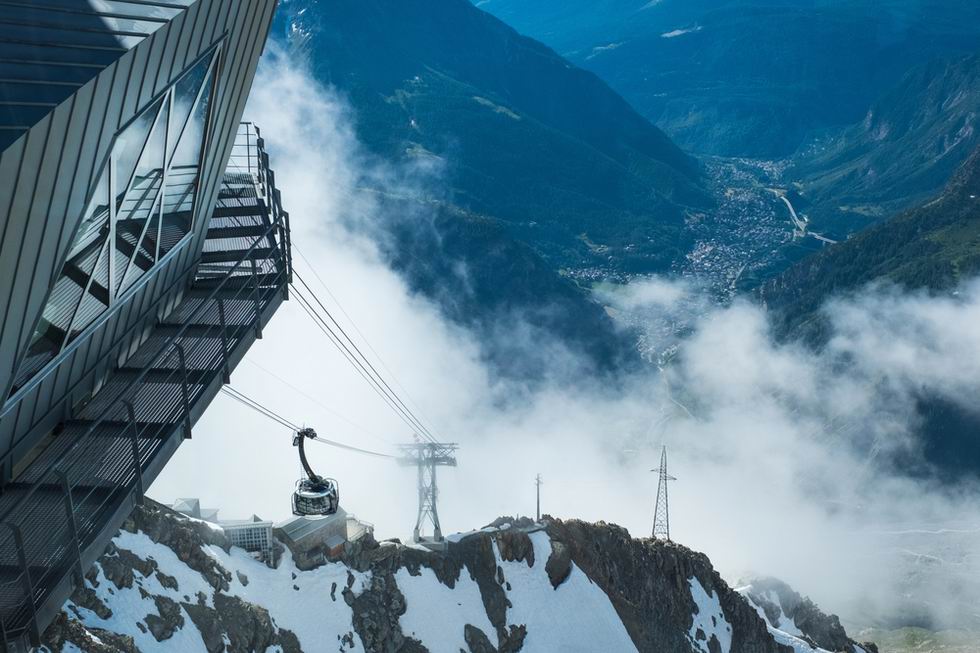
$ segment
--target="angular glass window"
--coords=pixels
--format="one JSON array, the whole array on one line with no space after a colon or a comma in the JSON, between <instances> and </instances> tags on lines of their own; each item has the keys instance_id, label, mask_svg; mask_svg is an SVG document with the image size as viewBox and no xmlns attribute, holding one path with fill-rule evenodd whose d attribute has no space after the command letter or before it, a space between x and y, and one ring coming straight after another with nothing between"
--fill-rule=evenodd
<instances>
[{"instance_id":1,"label":"angular glass window","mask_svg":"<svg viewBox=\"0 0 980 653\"><path fill-rule=\"evenodd\" d=\"M210 128L210 110L217 53L213 53L192 66L162 96L151 104L117 134L94 187L93 195L81 217L60 275L56 281L20 366L14 385L14 392L39 371L97 319L191 231L204 148Z\"/></svg>"}]
</instances>

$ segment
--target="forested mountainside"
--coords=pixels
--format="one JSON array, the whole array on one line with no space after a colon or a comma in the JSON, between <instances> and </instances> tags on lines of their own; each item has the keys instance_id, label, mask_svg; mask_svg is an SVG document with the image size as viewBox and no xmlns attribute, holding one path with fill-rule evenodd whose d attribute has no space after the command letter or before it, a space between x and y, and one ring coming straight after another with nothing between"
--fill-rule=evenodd
<instances>
[{"instance_id":1,"label":"forested mountainside","mask_svg":"<svg viewBox=\"0 0 980 653\"><path fill-rule=\"evenodd\" d=\"M846 241L830 247L798 263L760 288L760 295L779 322L779 330L786 334L821 336L826 326L818 309L833 295L856 290L872 282L889 282L906 289L949 290L980 271L980 147L961 166L938 197L872 227Z\"/></svg>"},{"instance_id":2,"label":"forested mountainside","mask_svg":"<svg viewBox=\"0 0 980 653\"><path fill-rule=\"evenodd\" d=\"M546 519L539 523L503 518L477 532L451 536L447 552L434 552L389 541L360 540L342 555L313 566L298 565L282 546L274 569L231 545L220 528L187 519L151 502L136 510L44 636L50 651L135 652L165 648L205 653L277 650L286 653L324 651L517 653L569 651L732 653L867 653L877 649L850 640L836 617L824 614L790 590L769 583L732 590L705 556L668 541L631 538L625 530L613 525Z\"/></svg>"},{"instance_id":3,"label":"forested mountainside","mask_svg":"<svg viewBox=\"0 0 980 653\"><path fill-rule=\"evenodd\" d=\"M980 57L976 54L951 60L936 59L915 67L901 82L878 99L860 123L816 141L798 156L786 172L787 179L793 179L803 201L801 205L814 228L838 236L845 236L933 196L944 187L956 170L980 143Z\"/></svg>"},{"instance_id":4,"label":"forested mountainside","mask_svg":"<svg viewBox=\"0 0 980 653\"><path fill-rule=\"evenodd\" d=\"M435 172L412 199L384 197L387 238L380 239L384 251L412 288L436 299L447 315L460 324L480 328L486 354L501 370L530 377L547 367L546 361L515 357L495 334L531 330L530 337L587 354L584 359L599 370L612 370L633 356L633 347L589 294L574 281L598 276L664 271L685 255L690 242L684 218L711 205L698 162L683 152L593 74L577 68L540 43L526 37L463 0L287 0L281 4L273 36L308 63L317 81L338 90L351 105L357 136L370 153L394 165Z\"/></svg>"},{"instance_id":5,"label":"forested mountainside","mask_svg":"<svg viewBox=\"0 0 980 653\"><path fill-rule=\"evenodd\" d=\"M289 33L293 45L307 51L316 78L343 91L355 109L358 137L373 151L391 159L442 163L451 203L465 211L499 220L515 238L530 245L555 267L605 266L636 271L662 270L680 255L684 243L683 220L688 207L708 204L696 161L684 153L596 76L573 65L549 49L462 0L288 0L280 10L281 31Z\"/></svg>"},{"instance_id":6,"label":"forested mountainside","mask_svg":"<svg viewBox=\"0 0 980 653\"><path fill-rule=\"evenodd\" d=\"M437 206L421 228L410 201L392 199L384 202L392 219L390 236L379 243L395 269L402 271L410 289L434 299L448 318L481 334L484 355L493 365L493 369L513 380L533 384L554 369L556 360L565 359L564 350L587 355L576 359L590 368L581 372L603 374L635 368L639 363L632 335L616 326L603 307L577 282L558 273L529 246L511 237L499 221L447 205Z\"/></svg>"},{"instance_id":7,"label":"forested mountainside","mask_svg":"<svg viewBox=\"0 0 980 653\"><path fill-rule=\"evenodd\" d=\"M931 58L975 51L980 35L980 4L926 0L610 0L591 2L555 0L479 0L476 4L600 76L686 150L721 155L777 159L792 154L813 131L860 122L874 100L899 81L910 68Z\"/></svg>"}]
</instances>

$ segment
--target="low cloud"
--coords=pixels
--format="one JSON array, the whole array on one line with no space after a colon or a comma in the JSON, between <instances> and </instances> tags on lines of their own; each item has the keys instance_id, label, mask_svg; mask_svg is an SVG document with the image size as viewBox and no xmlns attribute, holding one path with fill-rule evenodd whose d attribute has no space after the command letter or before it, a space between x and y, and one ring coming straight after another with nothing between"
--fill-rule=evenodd
<instances>
[{"instance_id":1,"label":"low cloud","mask_svg":"<svg viewBox=\"0 0 980 653\"><path fill-rule=\"evenodd\" d=\"M544 475L543 509L555 517L615 521L641 537L650 532L659 448L664 443L670 451L672 531L677 541L707 554L731 583L744 573L777 574L829 609L864 624L905 609L908 578L925 579L924 568L958 581L954 590L935 591L919 582L936 615L952 619L980 595L967 581L979 571L967 553L977 540L937 531L980 529L977 488L898 475L884 460L896 454L919 456L922 444L914 437L915 398L927 392L971 408L980 387L980 283L966 284L956 296L937 298L878 287L828 305L834 335L823 352L774 342L764 310L745 301L713 308L695 285L656 278L598 294L627 324L645 326L643 345L660 364L614 385L561 371L583 369L568 350L555 346L555 374L531 393L495 376L483 365L478 337L444 320L437 306L410 291L378 254L379 192L403 193L439 184L439 170L402 169L373 159L357 144L350 107L273 48L261 65L247 117L261 126L301 254L296 267L311 284L318 274L330 287L321 297L360 342L369 342L376 360L399 392L444 440L460 442L459 468L440 470L440 509L445 532L476 528L503 514L534 514L534 474ZM296 422L312 425L327 437L391 454L412 432L389 411L292 301L285 305L232 378L234 386ZM291 485L302 474L288 432L220 396L150 492L162 501L195 495L230 519L255 513L274 520L288 517ZM345 509L376 524L378 537L409 535L415 521L415 472L382 460L324 447L311 452L315 469L339 480ZM510 351L541 349L516 323L498 330ZM926 568L919 553L942 557L943 565Z\"/></svg>"}]
</instances>

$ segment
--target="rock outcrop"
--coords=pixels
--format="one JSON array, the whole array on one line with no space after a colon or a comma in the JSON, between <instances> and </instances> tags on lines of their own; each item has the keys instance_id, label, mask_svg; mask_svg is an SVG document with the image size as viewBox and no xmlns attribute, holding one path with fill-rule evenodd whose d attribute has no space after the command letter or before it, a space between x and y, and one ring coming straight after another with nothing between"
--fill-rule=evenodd
<instances>
[{"instance_id":1,"label":"rock outcrop","mask_svg":"<svg viewBox=\"0 0 980 653\"><path fill-rule=\"evenodd\" d=\"M624 528L604 523L592 524L579 521L552 521L547 529L552 538L570 548L570 559L606 592L640 651L690 651L688 637L697 609L689 588L689 579L696 579L706 591L717 596L725 616L732 629L731 653L782 651L770 636L765 623L745 600L730 588L714 569L706 556L673 542L651 539L633 539Z\"/></svg>"},{"instance_id":2,"label":"rock outcrop","mask_svg":"<svg viewBox=\"0 0 980 653\"><path fill-rule=\"evenodd\" d=\"M872 653L877 653L877 647L872 643L858 643L848 636L837 615L824 613L808 598L802 596L781 580L767 577L754 579L751 583L740 590L765 616L767 622L777 628L783 627L791 631L799 630L799 636L812 645L828 651L850 653L859 647Z\"/></svg>"}]
</instances>

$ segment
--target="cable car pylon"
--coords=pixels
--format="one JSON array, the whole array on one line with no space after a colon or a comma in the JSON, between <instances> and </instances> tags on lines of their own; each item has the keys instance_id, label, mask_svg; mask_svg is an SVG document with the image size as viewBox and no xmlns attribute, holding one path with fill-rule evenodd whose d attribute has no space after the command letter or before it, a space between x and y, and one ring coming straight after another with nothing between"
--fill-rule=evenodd
<instances>
[{"instance_id":1,"label":"cable car pylon","mask_svg":"<svg viewBox=\"0 0 980 653\"><path fill-rule=\"evenodd\" d=\"M667 473L667 451L666 446L663 446L662 451L660 467L650 471L659 473L659 477L652 534L653 538L662 538L670 542L668 490L667 486L669 481L678 480Z\"/></svg>"},{"instance_id":2,"label":"cable car pylon","mask_svg":"<svg viewBox=\"0 0 980 653\"><path fill-rule=\"evenodd\" d=\"M432 441L417 441L410 444L398 445L403 454L398 460L399 464L406 466L416 466L418 471L418 514L413 533L414 542L419 543L423 541L422 530L424 521L429 521L433 528L432 542L442 542L443 538L437 508L438 490L436 468L440 466L457 466L457 461L454 454L459 445L455 443L443 443Z\"/></svg>"}]
</instances>

